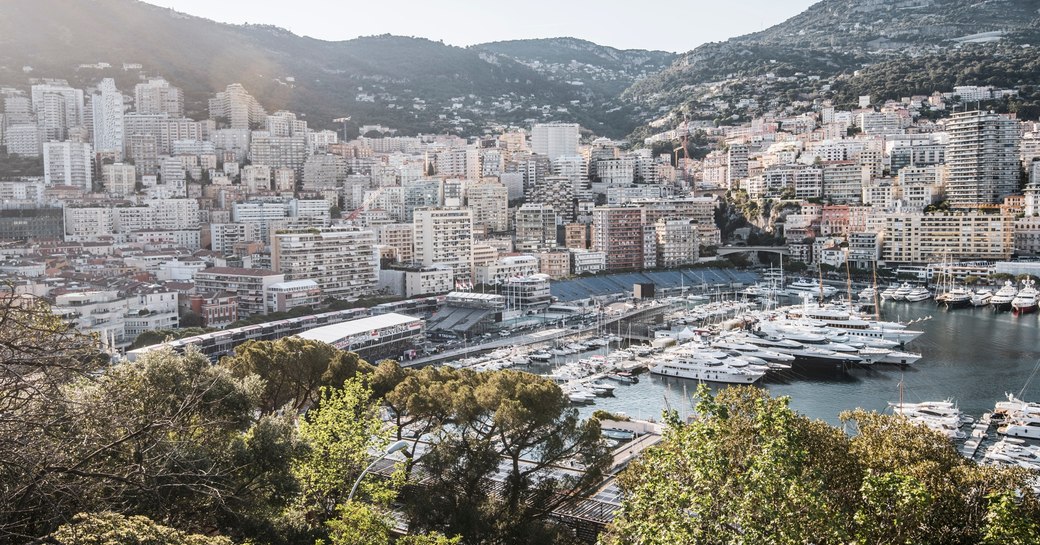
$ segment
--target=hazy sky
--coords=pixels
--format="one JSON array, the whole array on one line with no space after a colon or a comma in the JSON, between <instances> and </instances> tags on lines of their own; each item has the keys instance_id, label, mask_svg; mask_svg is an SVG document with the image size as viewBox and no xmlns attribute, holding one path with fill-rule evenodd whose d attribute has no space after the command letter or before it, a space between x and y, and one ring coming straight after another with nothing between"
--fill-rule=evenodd
<instances>
[{"instance_id":1,"label":"hazy sky","mask_svg":"<svg viewBox=\"0 0 1040 545\"><path fill-rule=\"evenodd\" d=\"M298 0L271 2L266 0L145 0L149 3L222 22L278 25L298 34L326 40L343 40L368 35L389 34L424 37L460 46L499 40L571 36L622 49L655 49L684 52L706 42L718 41L766 28L799 13L818 0L660 0L645 2L626 0L525 0L510 2L479 0Z\"/></svg>"}]
</instances>

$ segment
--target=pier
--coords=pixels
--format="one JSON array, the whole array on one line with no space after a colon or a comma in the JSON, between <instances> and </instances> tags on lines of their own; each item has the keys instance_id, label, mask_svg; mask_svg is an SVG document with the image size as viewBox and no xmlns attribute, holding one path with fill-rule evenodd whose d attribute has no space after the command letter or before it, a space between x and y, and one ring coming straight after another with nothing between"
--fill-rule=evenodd
<instances>
[{"instance_id":1,"label":"pier","mask_svg":"<svg viewBox=\"0 0 1040 545\"><path fill-rule=\"evenodd\" d=\"M634 309L624 314L607 318L600 325L577 329L553 329L538 331L532 333L496 339L489 342L462 347L415 359L401 362L402 367L419 367L461 359L474 355L504 347L516 347L550 343L554 341L575 336L589 335L601 330L610 331L610 326L622 322L628 322L653 317L673 310L671 306L666 304L660 304ZM625 332L623 328L620 333L624 336Z\"/></svg>"},{"instance_id":2,"label":"pier","mask_svg":"<svg viewBox=\"0 0 1040 545\"><path fill-rule=\"evenodd\" d=\"M991 425L992 413L987 412L977 421L973 425L970 435L960 449L961 454L969 459L974 459L981 444L988 436L988 430Z\"/></svg>"}]
</instances>

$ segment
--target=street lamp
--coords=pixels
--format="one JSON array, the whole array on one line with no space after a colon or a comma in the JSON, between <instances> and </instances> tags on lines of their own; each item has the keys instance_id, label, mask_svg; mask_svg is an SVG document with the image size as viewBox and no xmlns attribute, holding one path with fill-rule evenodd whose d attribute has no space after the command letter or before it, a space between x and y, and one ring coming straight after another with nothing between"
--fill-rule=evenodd
<instances>
[{"instance_id":1,"label":"street lamp","mask_svg":"<svg viewBox=\"0 0 1040 545\"><path fill-rule=\"evenodd\" d=\"M390 445L385 452L373 461L369 466L364 469L355 482L347 499L348 503L352 500L361 481L368 472L379 462L391 455L407 448L409 442L401 440Z\"/></svg>"}]
</instances>

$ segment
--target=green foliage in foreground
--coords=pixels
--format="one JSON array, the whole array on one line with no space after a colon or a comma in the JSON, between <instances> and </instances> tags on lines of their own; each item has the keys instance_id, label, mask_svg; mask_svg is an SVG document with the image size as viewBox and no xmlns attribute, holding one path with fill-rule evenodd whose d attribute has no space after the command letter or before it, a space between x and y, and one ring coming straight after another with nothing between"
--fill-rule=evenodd
<instances>
[{"instance_id":1,"label":"green foliage in foreground","mask_svg":"<svg viewBox=\"0 0 1040 545\"><path fill-rule=\"evenodd\" d=\"M190 534L159 524L143 516L126 516L109 512L77 515L71 523L63 525L49 537L52 542L62 545L218 545L232 545L232 541L224 537L213 537L196 534Z\"/></svg>"},{"instance_id":2,"label":"green foliage in foreground","mask_svg":"<svg viewBox=\"0 0 1040 545\"><path fill-rule=\"evenodd\" d=\"M131 350L147 346L150 346L172 340L176 340L196 336L215 331L215 329L198 327L188 327L190 328L164 329L151 330L140 333L129 347Z\"/></svg>"},{"instance_id":3,"label":"green foliage in foreground","mask_svg":"<svg viewBox=\"0 0 1040 545\"><path fill-rule=\"evenodd\" d=\"M618 479L626 495L622 511L603 541L606 545L737 544L767 543L870 544L1036 544L1040 527L1040 502L1029 490L1030 474L1025 470L981 466L961 457L945 436L902 418L857 411L842 414L842 420L856 432L850 437L841 430L797 414L788 407L788 398L771 398L766 391L753 387L730 387L713 396L703 385L698 391L698 419L685 425L672 415L664 444L648 451Z\"/></svg>"}]
</instances>

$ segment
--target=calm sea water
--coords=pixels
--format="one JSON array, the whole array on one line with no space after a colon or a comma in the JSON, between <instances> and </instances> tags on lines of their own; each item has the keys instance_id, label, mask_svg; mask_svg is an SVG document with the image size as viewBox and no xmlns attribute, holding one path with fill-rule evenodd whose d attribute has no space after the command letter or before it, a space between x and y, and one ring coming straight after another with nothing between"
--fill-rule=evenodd
<instances>
[{"instance_id":1,"label":"calm sea water","mask_svg":"<svg viewBox=\"0 0 1040 545\"><path fill-rule=\"evenodd\" d=\"M884 302L881 316L887 320L916 321L911 327L925 332L905 348L909 351L921 353L923 359L905 369L887 365L820 372L811 374L788 371L780 376L769 376L758 383L775 395L790 396L792 408L807 416L837 424L839 412L857 407L881 411L899 398L899 382L904 382L903 394L906 401L954 399L965 413L977 416L993 409L995 401L1005 399L1005 392L1019 393L1025 387L1023 399L1040 402L1040 375L1029 381L1040 360L1040 314L1016 316L1009 312L996 313L987 307L946 310L929 303ZM585 417L597 409L626 413L632 417L658 419L666 407L691 412L690 396L697 388L697 381L656 376L648 374L640 375L640 383L633 385L618 385L613 398L598 398L595 404L580 409Z\"/></svg>"}]
</instances>

